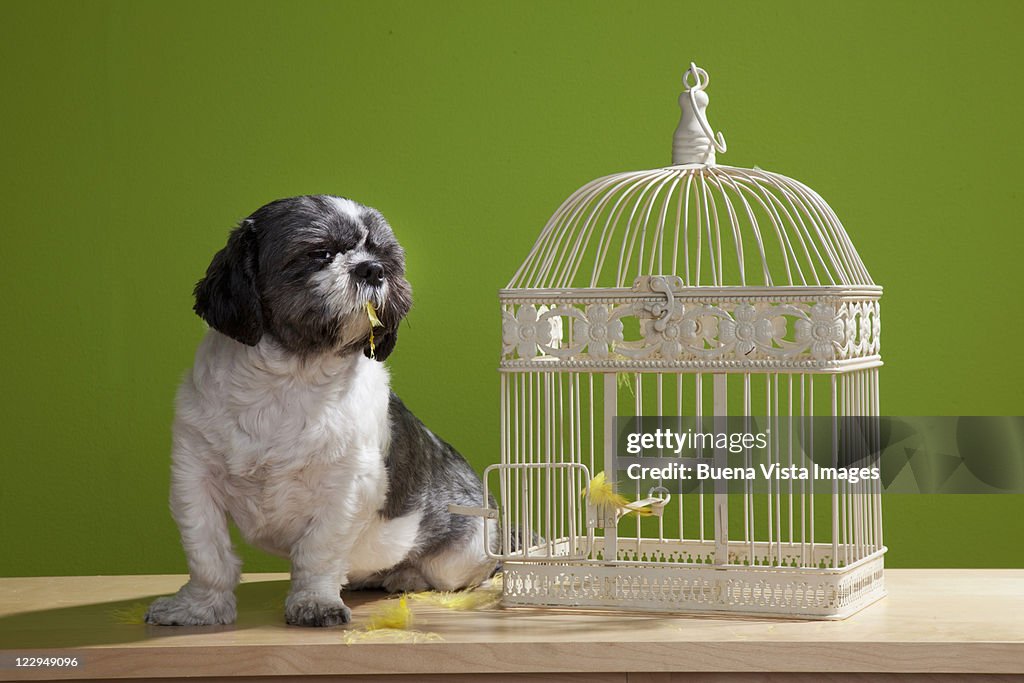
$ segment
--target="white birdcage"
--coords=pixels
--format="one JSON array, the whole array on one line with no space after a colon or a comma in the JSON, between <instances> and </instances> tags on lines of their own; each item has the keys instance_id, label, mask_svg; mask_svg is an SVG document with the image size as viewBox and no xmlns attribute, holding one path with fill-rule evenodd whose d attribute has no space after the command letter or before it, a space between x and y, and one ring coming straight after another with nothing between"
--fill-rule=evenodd
<instances>
[{"instance_id":1,"label":"white birdcage","mask_svg":"<svg viewBox=\"0 0 1024 683\"><path fill-rule=\"evenodd\" d=\"M765 614L811 618L843 618L884 596L880 481L832 481L828 493L815 495L815 482L770 480L757 492L752 483L704 485L672 495L665 486L642 490L639 482L618 481L619 493L633 499L626 508L597 502L589 486L599 470L614 478L615 418L646 415L759 416L769 424L766 453L781 465L821 455L805 451L822 439L794 438L792 429L813 430L812 416L824 417L826 462L852 450L872 451L879 441L876 429L857 442L843 433L843 418L879 415L879 286L875 285L835 213L818 194L798 181L772 172L717 165L715 155L726 147L706 121L708 73L692 64L683 77L682 116L674 137L671 167L605 176L581 187L558 208L500 298L503 317L501 375L501 463L487 468L486 484L499 506L476 511L498 520L497 557L502 560L505 604ZM725 448L698 449L690 462L727 463ZM654 515L628 514L641 507Z\"/></svg>"}]
</instances>

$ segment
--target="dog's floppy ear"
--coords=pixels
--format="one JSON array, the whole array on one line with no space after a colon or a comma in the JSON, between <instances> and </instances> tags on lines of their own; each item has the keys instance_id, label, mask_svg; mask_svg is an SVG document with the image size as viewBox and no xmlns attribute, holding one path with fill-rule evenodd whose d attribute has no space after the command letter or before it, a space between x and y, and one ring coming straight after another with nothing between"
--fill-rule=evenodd
<instances>
[{"instance_id":1,"label":"dog's floppy ear","mask_svg":"<svg viewBox=\"0 0 1024 683\"><path fill-rule=\"evenodd\" d=\"M253 221L247 218L230 235L226 246L215 255L204 278L197 283L194 290L195 302L194 311L214 329L240 342L252 346L258 343L263 334L263 322L261 304L256 283L257 261L257 240Z\"/></svg>"}]
</instances>

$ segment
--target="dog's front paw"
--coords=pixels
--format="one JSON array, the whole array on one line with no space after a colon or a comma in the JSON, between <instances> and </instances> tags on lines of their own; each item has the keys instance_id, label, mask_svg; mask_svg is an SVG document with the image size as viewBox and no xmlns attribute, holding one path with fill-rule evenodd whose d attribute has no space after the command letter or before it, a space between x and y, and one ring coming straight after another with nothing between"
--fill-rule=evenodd
<instances>
[{"instance_id":1,"label":"dog's front paw","mask_svg":"<svg viewBox=\"0 0 1024 683\"><path fill-rule=\"evenodd\" d=\"M339 597L328 597L309 591L299 591L288 596L285 609L286 622L291 625L320 627L344 624L351 622L351 611Z\"/></svg>"},{"instance_id":2,"label":"dog's front paw","mask_svg":"<svg viewBox=\"0 0 1024 683\"><path fill-rule=\"evenodd\" d=\"M160 625L199 625L232 624L236 618L236 600L232 591L225 592L197 589L186 583L176 595L157 599L150 606L144 617L146 623Z\"/></svg>"}]
</instances>

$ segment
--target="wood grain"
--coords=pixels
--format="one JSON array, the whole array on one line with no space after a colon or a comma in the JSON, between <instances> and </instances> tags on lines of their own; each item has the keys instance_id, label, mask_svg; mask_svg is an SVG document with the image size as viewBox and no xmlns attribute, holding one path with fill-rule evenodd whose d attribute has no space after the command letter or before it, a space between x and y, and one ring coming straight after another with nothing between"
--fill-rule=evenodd
<instances>
[{"instance_id":1,"label":"wood grain","mask_svg":"<svg viewBox=\"0 0 1024 683\"><path fill-rule=\"evenodd\" d=\"M782 680L751 676L755 673L806 674L830 673L828 680L848 680L844 674L932 674L926 680L943 680L942 674L1024 674L1024 570L886 570L889 597L846 621L828 622L519 609L456 612L415 603L415 629L436 635L428 642L410 643L369 641L346 644L346 628L308 629L284 625L283 602L288 586L287 574L249 574L238 590L239 620L230 627L157 627L124 622L156 596L173 592L185 579L181 576L10 578L0 580L0 680L173 678L183 676L208 678L262 676L298 677L311 675L357 677L393 675L395 680L428 680L427 675L485 674L488 681L530 681L569 680L678 682L697 674L701 680ZM82 664L76 669L15 669L8 665L13 656L78 656ZM385 594L366 591L345 596L354 613L353 629L363 626Z\"/></svg>"}]
</instances>

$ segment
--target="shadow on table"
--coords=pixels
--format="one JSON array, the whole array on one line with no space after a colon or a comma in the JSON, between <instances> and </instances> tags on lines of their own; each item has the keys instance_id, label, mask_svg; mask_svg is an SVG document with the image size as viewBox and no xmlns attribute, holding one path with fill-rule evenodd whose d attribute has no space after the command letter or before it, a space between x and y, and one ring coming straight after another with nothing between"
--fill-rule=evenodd
<instances>
[{"instance_id":1,"label":"shadow on table","mask_svg":"<svg viewBox=\"0 0 1024 683\"><path fill-rule=\"evenodd\" d=\"M241 583L236 591L238 607L238 618L235 624L218 626L156 626L143 623L142 618L150 603L160 595L146 596L132 599L18 613L0 617L0 649L52 649L131 643L162 637L235 631L270 626L285 628L302 628L286 626L284 619L284 603L289 587L289 580ZM386 594L375 590L345 593L346 604L355 607L386 598Z\"/></svg>"},{"instance_id":2,"label":"shadow on table","mask_svg":"<svg viewBox=\"0 0 1024 683\"><path fill-rule=\"evenodd\" d=\"M165 637L242 631L257 628L303 629L286 625L284 618L284 604L289 588L289 580L242 582L237 589L238 618L235 624L220 626L154 626L143 623L142 618L149 604L160 595L19 613L0 617L0 650L58 649L133 643ZM684 615L534 608L529 607L506 609L497 607L461 612L414 603L415 629L428 632L438 631L445 639L474 640L482 631L508 640L534 640L539 637L560 640L579 636L598 637L606 631L621 640L623 629L641 639L653 637L666 627L671 629L681 621L708 620L724 626L737 621L780 622L776 619L703 615ZM379 591L344 591L345 603L355 611L353 627L360 628L375 608L374 603L393 597Z\"/></svg>"}]
</instances>

